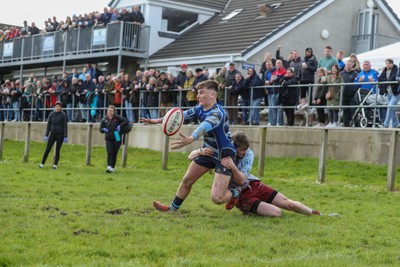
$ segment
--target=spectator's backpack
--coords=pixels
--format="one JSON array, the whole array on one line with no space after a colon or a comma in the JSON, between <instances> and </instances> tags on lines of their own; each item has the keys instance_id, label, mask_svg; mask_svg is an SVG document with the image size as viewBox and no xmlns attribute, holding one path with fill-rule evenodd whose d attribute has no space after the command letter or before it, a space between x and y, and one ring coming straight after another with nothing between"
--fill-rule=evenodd
<instances>
[{"instance_id":1,"label":"spectator's backpack","mask_svg":"<svg viewBox=\"0 0 400 267\"><path fill-rule=\"evenodd\" d=\"M128 124L122 127L121 126L120 133L121 134L127 134L131 131L133 127L133 123L131 122L128 123Z\"/></svg>"}]
</instances>

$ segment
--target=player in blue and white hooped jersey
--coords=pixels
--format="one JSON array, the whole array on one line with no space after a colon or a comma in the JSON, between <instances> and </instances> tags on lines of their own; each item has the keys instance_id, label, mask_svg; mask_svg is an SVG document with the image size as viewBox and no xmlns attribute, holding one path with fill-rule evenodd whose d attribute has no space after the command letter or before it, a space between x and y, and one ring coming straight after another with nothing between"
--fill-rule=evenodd
<instances>
[{"instance_id":1,"label":"player in blue and white hooped jersey","mask_svg":"<svg viewBox=\"0 0 400 267\"><path fill-rule=\"evenodd\" d=\"M211 169L215 169L215 175L211 192L211 198L214 203L219 204L226 203L233 197L237 197L239 193L237 189L227 189L232 175L230 170L220 165L223 158L229 157L235 160L236 155L236 151L231 140L230 135L227 115L223 108L217 102L218 83L212 80L208 80L197 84L197 97L199 104L191 109L184 112L185 119L197 119L200 124L190 136L180 134L181 138L180 140L171 144L171 149L179 149L189 144L203 136L204 138L204 148L208 147L212 149L212 155L201 155L189 165L188 169L181 182L177 191L174 199L169 207L155 200L153 204L157 210L163 211L177 210L189 194L194 183ZM160 123L163 119L141 119L146 123ZM242 184L246 181L242 178L242 181L238 180L237 183Z\"/></svg>"}]
</instances>

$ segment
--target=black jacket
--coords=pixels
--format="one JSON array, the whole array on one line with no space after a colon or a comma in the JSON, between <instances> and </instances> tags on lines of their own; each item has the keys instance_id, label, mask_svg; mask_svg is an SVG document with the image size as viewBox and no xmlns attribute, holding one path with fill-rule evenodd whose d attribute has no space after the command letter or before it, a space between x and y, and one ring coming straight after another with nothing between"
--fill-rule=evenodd
<instances>
[{"instance_id":1,"label":"black jacket","mask_svg":"<svg viewBox=\"0 0 400 267\"><path fill-rule=\"evenodd\" d=\"M52 111L49 115L47 123L46 134L44 135L49 136L49 133L56 134L63 133L65 138L66 137L68 136L68 129L67 122L68 120L66 114L62 111L58 112Z\"/></svg>"},{"instance_id":2,"label":"black jacket","mask_svg":"<svg viewBox=\"0 0 400 267\"><path fill-rule=\"evenodd\" d=\"M316 71L318 67L318 62L313 54L309 57L304 57L304 63L308 64L307 65L307 69L301 68L301 81L309 81L312 83L314 83L314 76Z\"/></svg>"},{"instance_id":3,"label":"black jacket","mask_svg":"<svg viewBox=\"0 0 400 267\"><path fill-rule=\"evenodd\" d=\"M280 81L281 85L282 85L279 89L278 103L283 105L284 106L293 106L297 104L299 87L287 87L293 85L298 85L298 80L295 76L289 77L284 76Z\"/></svg>"},{"instance_id":4,"label":"black jacket","mask_svg":"<svg viewBox=\"0 0 400 267\"><path fill-rule=\"evenodd\" d=\"M111 140L115 140L115 136L114 132L117 131L117 126L120 125L121 127L122 128L128 124L129 123L127 119L118 115L114 115L111 119L107 116L105 116L102 120L100 124L100 129L98 130L102 133L105 133L104 128L106 128L109 130L108 131L105 135L105 139Z\"/></svg>"},{"instance_id":5,"label":"black jacket","mask_svg":"<svg viewBox=\"0 0 400 267\"><path fill-rule=\"evenodd\" d=\"M346 71L346 69L345 69L340 73L343 78L343 82L346 83L354 83L356 76L357 78L358 72L353 69L350 71ZM344 87L343 96L346 97L352 97L356 94L357 88L357 86L355 85L345 85Z\"/></svg>"},{"instance_id":6,"label":"black jacket","mask_svg":"<svg viewBox=\"0 0 400 267\"><path fill-rule=\"evenodd\" d=\"M393 65L389 78L387 78L387 70L386 66L380 75L379 74L378 81L380 82L395 81L393 82L395 83L391 84L391 88L394 95L398 95L399 93L398 87L399 87L398 81L396 77L398 73L398 69L397 65ZM383 84L379 86L380 92L380 94L387 94L387 86L390 84Z\"/></svg>"}]
</instances>

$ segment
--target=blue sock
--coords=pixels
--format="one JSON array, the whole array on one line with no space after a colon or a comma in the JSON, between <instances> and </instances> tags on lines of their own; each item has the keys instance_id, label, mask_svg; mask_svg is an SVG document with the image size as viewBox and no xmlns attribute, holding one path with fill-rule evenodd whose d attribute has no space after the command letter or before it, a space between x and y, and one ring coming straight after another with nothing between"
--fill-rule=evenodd
<instances>
[{"instance_id":1,"label":"blue sock","mask_svg":"<svg viewBox=\"0 0 400 267\"><path fill-rule=\"evenodd\" d=\"M171 210L175 211L179 209L184 200L185 199L182 199L177 196L176 195L170 206L170 210Z\"/></svg>"},{"instance_id":2,"label":"blue sock","mask_svg":"<svg viewBox=\"0 0 400 267\"><path fill-rule=\"evenodd\" d=\"M232 194L232 198L235 198L239 196L239 190L235 189L230 189L230 190Z\"/></svg>"}]
</instances>

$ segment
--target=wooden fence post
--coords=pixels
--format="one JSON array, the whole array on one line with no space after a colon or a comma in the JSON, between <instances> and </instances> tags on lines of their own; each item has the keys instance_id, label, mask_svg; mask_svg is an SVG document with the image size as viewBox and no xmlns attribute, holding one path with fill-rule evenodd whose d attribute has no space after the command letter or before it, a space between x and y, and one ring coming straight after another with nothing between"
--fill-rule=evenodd
<instances>
[{"instance_id":1,"label":"wooden fence post","mask_svg":"<svg viewBox=\"0 0 400 267\"><path fill-rule=\"evenodd\" d=\"M31 131L31 124L29 121L26 126L26 131L25 148L24 152L23 161L24 163L28 162L29 158L30 145Z\"/></svg>"},{"instance_id":2,"label":"wooden fence post","mask_svg":"<svg viewBox=\"0 0 400 267\"><path fill-rule=\"evenodd\" d=\"M260 129L260 145L259 154L258 173L259 177L263 177L264 173L265 158L266 144L267 127L263 127L261 128Z\"/></svg>"},{"instance_id":3,"label":"wooden fence post","mask_svg":"<svg viewBox=\"0 0 400 267\"><path fill-rule=\"evenodd\" d=\"M127 166L128 146L129 148L129 133L125 134L123 138L124 142L123 148L122 151L122 168L126 168Z\"/></svg>"},{"instance_id":4,"label":"wooden fence post","mask_svg":"<svg viewBox=\"0 0 400 267\"><path fill-rule=\"evenodd\" d=\"M3 147L4 135L5 123L3 122L1 123L0 136L0 160L3 160Z\"/></svg>"},{"instance_id":5,"label":"wooden fence post","mask_svg":"<svg viewBox=\"0 0 400 267\"><path fill-rule=\"evenodd\" d=\"M318 183L323 183L325 182L326 162L327 149L328 135L328 129L323 129L322 131L321 142L320 153L319 157L318 176Z\"/></svg>"},{"instance_id":6,"label":"wooden fence post","mask_svg":"<svg viewBox=\"0 0 400 267\"><path fill-rule=\"evenodd\" d=\"M169 136L165 135L164 136L163 142L162 159L162 170L167 170L168 168L168 161L169 143Z\"/></svg>"},{"instance_id":7,"label":"wooden fence post","mask_svg":"<svg viewBox=\"0 0 400 267\"><path fill-rule=\"evenodd\" d=\"M93 139L92 141L93 128L93 124L91 123L87 125L87 131L86 154L86 166L90 166L91 162L92 150L92 145Z\"/></svg>"},{"instance_id":8,"label":"wooden fence post","mask_svg":"<svg viewBox=\"0 0 400 267\"><path fill-rule=\"evenodd\" d=\"M390 140L389 154L388 163L387 184L387 189L390 191L394 191L395 180L396 170L396 151L398 140L398 131L394 130L391 135Z\"/></svg>"}]
</instances>

